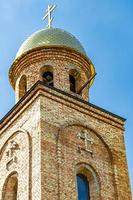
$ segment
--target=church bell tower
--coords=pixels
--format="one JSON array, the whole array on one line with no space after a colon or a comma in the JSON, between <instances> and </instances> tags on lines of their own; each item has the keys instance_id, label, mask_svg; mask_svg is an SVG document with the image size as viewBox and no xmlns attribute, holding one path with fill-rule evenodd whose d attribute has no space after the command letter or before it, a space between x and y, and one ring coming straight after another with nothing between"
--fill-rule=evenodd
<instances>
[{"instance_id":1,"label":"church bell tower","mask_svg":"<svg viewBox=\"0 0 133 200\"><path fill-rule=\"evenodd\" d=\"M0 121L0 200L131 200L131 195L128 172L124 139L124 125L125 119L90 103L89 93L89 89L92 85L96 74L94 66L88 57L83 47L76 37L64 30L51 27L51 11L55 8L49 5L48 12L44 18L49 17L49 27L38 31L32 34L21 46L9 71L9 77L11 85L15 91L16 103L9 113Z\"/></svg>"}]
</instances>

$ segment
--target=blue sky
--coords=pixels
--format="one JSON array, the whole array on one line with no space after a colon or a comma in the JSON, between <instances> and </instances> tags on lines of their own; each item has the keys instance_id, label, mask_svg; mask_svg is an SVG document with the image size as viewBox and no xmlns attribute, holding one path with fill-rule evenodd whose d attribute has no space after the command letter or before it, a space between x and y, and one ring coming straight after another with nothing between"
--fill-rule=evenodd
<instances>
[{"instance_id":1,"label":"blue sky","mask_svg":"<svg viewBox=\"0 0 133 200\"><path fill-rule=\"evenodd\" d=\"M90 92L91 99L90 102L117 114L126 118L127 119L125 127L126 128L125 135L128 163L131 182L133 187L133 161L132 157L133 149L133 112L132 108L133 96L133 51L133 0L84 0L80 1L74 0L52 0L54 1L46 0L0 0L0 65L0 118L2 118L11 108L15 103L14 98L14 92L9 83L8 78L8 70L15 57L17 51L24 40L32 33L37 30L45 27L46 23L41 20L44 14L45 9L49 3L54 3L58 5L58 7L55 12L54 27L65 29L75 35L81 42L96 68L97 76Z\"/></svg>"}]
</instances>

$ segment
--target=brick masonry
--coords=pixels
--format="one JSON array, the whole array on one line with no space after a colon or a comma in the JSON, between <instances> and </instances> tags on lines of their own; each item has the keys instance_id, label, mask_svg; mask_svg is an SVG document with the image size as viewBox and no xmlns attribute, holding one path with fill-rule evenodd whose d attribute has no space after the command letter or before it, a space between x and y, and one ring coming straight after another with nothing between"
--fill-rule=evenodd
<instances>
[{"instance_id":1,"label":"brick masonry","mask_svg":"<svg viewBox=\"0 0 133 200\"><path fill-rule=\"evenodd\" d=\"M10 189L11 179L14 185L18 182L17 189L17 199L22 200L47 200L51 199L56 200L77 200L77 191L76 174L81 173L87 177L90 185L90 192L91 200L132 200L129 181L124 138L124 120L121 118L84 102L83 100L87 100L88 87L81 96L70 92L68 75L71 68L77 69L81 76L81 85L86 81L90 74L89 68L90 64L85 58L75 52L71 52L68 50L52 48L54 49L47 49L37 50L25 55L16 62L12 69L12 84L15 89L17 105L5 117L0 123L0 200L13 199L16 190ZM54 88L47 87L41 81L36 83L41 77L40 70L46 66L53 66L54 74ZM27 88L28 92L19 100L19 81L23 74L27 76ZM63 89L64 93L61 92Z\"/></svg>"}]
</instances>

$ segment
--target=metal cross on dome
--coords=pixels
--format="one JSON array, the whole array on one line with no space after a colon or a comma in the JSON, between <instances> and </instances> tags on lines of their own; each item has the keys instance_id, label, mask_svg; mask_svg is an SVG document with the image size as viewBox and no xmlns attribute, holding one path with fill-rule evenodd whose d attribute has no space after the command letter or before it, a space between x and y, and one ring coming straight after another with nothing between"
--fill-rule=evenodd
<instances>
[{"instance_id":1,"label":"metal cross on dome","mask_svg":"<svg viewBox=\"0 0 133 200\"><path fill-rule=\"evenodd\" d=\"M45 16L41 19L44 20L47 18L48 18L48 28L51 28L53 19L53 17L51 17L51 14L56 7L56 5L48 5L48 8L47 8Z\"/></svg>"}]
</instances>

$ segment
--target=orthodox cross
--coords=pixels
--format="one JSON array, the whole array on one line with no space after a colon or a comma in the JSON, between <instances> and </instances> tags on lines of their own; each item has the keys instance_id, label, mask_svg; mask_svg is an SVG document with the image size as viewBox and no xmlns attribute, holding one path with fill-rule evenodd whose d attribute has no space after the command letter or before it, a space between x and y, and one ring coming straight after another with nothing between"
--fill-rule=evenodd
<instances>
[{"instance_id":1,"label":"orthodox cross","mask_svg":"<svg viewBox=\"0 0 133 200\"><path fill-rule=\"evenodd\" d=\"M92 155L93 155L92 146L93 142L88 136L88 132L86 130L82 130L84 131L78 133L77 135L78 139L80 139L84 140L85 144L85 148L83 148L79 147L79 150L83 150L82 149L88 152Z\"/></svg>"},{"instance_id":2,"label":"orthodox cross","mask_svg":"<svg viewBox=\"0 0 133 200\"><path fill-rule=\"evenodd\" d=\"M6 169L9 170L11 165L14 163L17 163L17 156L15 154L16 150L19 150L19 146L15 141L11 141L9 145L8 151L6 151L6 155L8 158L8 162L6 164Z\"/></svg>"},{"instance_id":3,"label":"orthodox cross","mask_svg":"<svg viewBox=\"0 0 133 200\"><path fill-rule=\"evenodd\" d=\"M51 17L51 14L56 7L56 5L48 5L48 8L47 8L45 16L43 18L44 21L47 17L48 19L48 28L51 28L53 19L53 17Z\"/></svg>"},{"instance_id":4,"label":"orthodox cross","mask_svg":"<svg viewBox=\"0 0 133 200\"><path fill-rule=\"evenodd\" d=\"M6 153L6 154L8 157L12 157L16 149L17 150L18 149L18 145L15 141L11 141L10 144L9 149Z\"/></svg>"}]
</instances>

